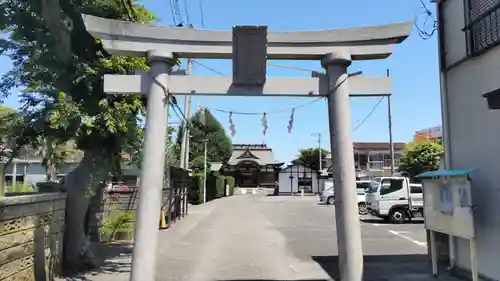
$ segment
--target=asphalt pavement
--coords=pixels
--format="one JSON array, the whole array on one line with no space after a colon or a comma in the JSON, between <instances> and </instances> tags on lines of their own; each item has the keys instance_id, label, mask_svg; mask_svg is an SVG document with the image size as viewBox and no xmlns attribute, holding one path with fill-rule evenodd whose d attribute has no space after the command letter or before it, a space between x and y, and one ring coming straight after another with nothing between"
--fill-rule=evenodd
<instances>
[{"instance_id":1,"label":"asphalt pavement","mask_svg":"<svg viewBox=\"0 0 500 281\"><path fill-rule=\"evenodd\" d=\"M178 281L289 280L338 280L337 259L337 248L334 207L320 204L316 197L241 195L216 200L209 203L191 208L188 216L177 223L170 229L161 233L158 249L157 281ZM430 266L428 262L424 225L419 222L398 225L390 224L362 216L361 221L364 261L364 280L382 281L403 280L412 280L416 281L435 280L430 275ZM107 281L127 281L130 264L130 254L124 254L107 261L105 270L78 280Z\"/></svg>"}]
</instances>

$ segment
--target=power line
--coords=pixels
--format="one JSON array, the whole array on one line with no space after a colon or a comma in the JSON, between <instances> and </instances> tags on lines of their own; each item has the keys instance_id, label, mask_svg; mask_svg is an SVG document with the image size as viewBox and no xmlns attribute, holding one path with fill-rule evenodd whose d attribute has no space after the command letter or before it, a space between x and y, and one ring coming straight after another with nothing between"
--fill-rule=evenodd
<instances>
[{"instance_id":1,"label":"power line","mask_svg":"<svg viewBox=\"0 0 500 281\"><path fill-rule=\"evenodd\" d=\"M172 1L174 0L169 0L170 9L172 17L173 24L175 25L179 24L177 22L176 14L173 2Z\"/></svg>"},{"instance_id":2,"label":"power line","mask_svg":"<svg viewBox=\"0 0 500 281\"><path fill-rule=\"evenodd\" d=\"M190 19L189 17L189 13L188 9L187 0L183 0L185 13L186 18L186 22L190 27L191 25Z\"/></svg>"},{"instance_id":3,"label":"power line","mask_svg":"<svg viewBox=\"0 0 500 281\"><path fill-rule=\"evenodd\" d=\"M226 75L221 72L216 70L201 63L195 60L192 60L192 62L200 66L217 74L223 76L224 76Z\"/></svg>"},{"instance_id":4,"label":"power line","mask_svg":"<svg viewBox=\"0 0 500 281\"><path fill-rule=\"evenodd\" d=\"M432 12L423 1L424 0L419 0L421 6L420 8L424 10L419 13L416 13L414 17L414 24L418 34L421 38L425 40L429 39L433 36L437 29L437 22L434 18ZM421 27L419 25L419 18L420 16L424 16L425 18L423 23ZM426 30L428 29L429 20L430 21L432 22L432 26L430 31Z\"/></svg>"},{"instance_id":5,"label":"power line","mask_svg":"<svg viewBox=\"0 0 500 281\"><path fill-rule=\"evenodd\" d=\"M422 1L424 0L419 0L422 6L426 11L426 12L428 15L432 15L432 12L428 9L427 5Z\"/></svg>"},{"instance_id":6,"label":"power line","mask_svg":"<svg viewBox=\"0 0 500 281\"><path fill-rule=\"evenodd\" d=\"M271 63L267 63L268 66L272 66L275 67L291 69L296 70L309 72L318 73L323 73L323 72L315 70L303 68L292 66L277 64Z\"/></svg>"},{"instance_id":7,"label":"power line","mask_svg":"<svg viewBox=\"0 0 500 281\"><path fill-rule=\"evenodd\" d=\"M199 6L200 17L201 27L204 28L204 13L203 4L203 0L199 0L198 2Z\"/></svg>"},{"instance_id":8,"label":"power line","mask_svg":"<svg viewBox=\"0 0 500 281\"><path fill-rule=\"evenodd\" d=\"M316 73L323 73L323 72L315 70L304 68L297 67L293 66L284 65L271 63L267 63L267 65L274 67L276 67L290 69L301 71L311 72ZM195 60L192 61L206 69L211 71L219 75L226 75L221 72L216 70L201 63Z\"/></svg>"},{"instance_id":9,"label":"power line","mask_svg":"<svg viewBox=\"0 0 500 281\"><path fill-rule=\"evenodd\" d=\"M380 104L381 104L385 97L381 97L377 103L372 109L365 117L353 130L353 132L360 128L371 116L376 110Z\"/></svg>"},{"instance_id":10,"label":"power line","mask_svg":"<svg viewBox=\"0 0 500 281\"><path fill-rule=\"evenodd\" d=\"M230 114L237 115L259 115L267 114L265 115L280 113L286 112L302 108L324 99L324 97L320 97L298 106L293 106L277 110L268 111L250 112L234 111L230 110L226 110L214 108L208 108L209 110L214 111Z\"/></svg>"},{"instance_id":11,"label":"power line","mask_svg":"<svg viewBox=\"0 0 500 281\"><path fill-rule=\"evenodd\" d=\"M266 115L271 114L286 112L290 111L294 109L298 109L307 106L320 100L324 99L324 97L321 97L310 101L304 104L294 107L290 107L282 109L271 111L265 111ZM265 113L261 111L259 112L243 112L213 108L208 108L209 110L224 113L236 115L261 115ZM371 116L382 102L385 97L381 97L377 103L371 111L367 115L352 131L355 131L361 127ZM289 66L276 64L269 64L267 65L278 67L289 68L297 70L313 72L318 72L318 71L307 69ZM215 73L220 75L224 75L224 74L197 61L193 60L193 62Z\"/></svg>"},{"instance_id":12,"label":"power line","mask_svg":"<svg viewBox=\"0 0 500 281\"><path fill-rule=\"evenodd\" d=\"M182 120L186 122L186 124L189 124L190 122L186 116L184 114L181 109L178 105L176 100L174 96L172 96L172 98L169 102L170 106L171 104L174 111L174 112L180 120Z\"/></svg>"},{"instance_id":13,"label":"power line","mask_svg":"<svg viewBox=\"0 0 500 281\"><path fill-rule=\"evenodd\" d=\"M268 114L272 114L285 112L290 111L294 109L298 109L307 106L320 100L324 99L324 97L319 97L321 98L314 99L308 102L298 106L293 107L289 107L282 109L270 111L266 111L265 113ZM265 112L259 111L261 112L242 112L212 108L208 108L211 110L224 113L231 113L235 115L261 115ZM219 75L225 76L224 75L223 73L205 65L195 60L193 60L193 62Z\"/></svg>"}]
</instances>

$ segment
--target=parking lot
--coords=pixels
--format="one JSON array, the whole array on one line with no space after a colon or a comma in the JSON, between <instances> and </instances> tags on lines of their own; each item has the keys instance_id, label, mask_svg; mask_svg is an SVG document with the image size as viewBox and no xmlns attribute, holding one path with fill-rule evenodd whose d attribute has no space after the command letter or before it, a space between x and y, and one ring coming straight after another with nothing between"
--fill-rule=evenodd
<instances>
[{"instance_id":1,"label":"parking lot","mask_svg":"<svg viewBox=\"0 0 500 281\"><path fill-rule=\"evenodd\" d=\"M157 261L157 280L184 280L188 281L219 280L338 280L337 247L334 208L330 205L319 204L317 197L244 195L216 200L190 209L190 214L167 231L160 233ZM361 221L363 251L364 255L364 280L390 281L411 280L417 281L432 280L427 253L424 225L419 221L400 225L389 224L364 216ZM119 259L120 270L105 274L96 274L85 280L106 281L128 280L128 272L130 261L130 256Z\"/></svg>"}]
</instances>

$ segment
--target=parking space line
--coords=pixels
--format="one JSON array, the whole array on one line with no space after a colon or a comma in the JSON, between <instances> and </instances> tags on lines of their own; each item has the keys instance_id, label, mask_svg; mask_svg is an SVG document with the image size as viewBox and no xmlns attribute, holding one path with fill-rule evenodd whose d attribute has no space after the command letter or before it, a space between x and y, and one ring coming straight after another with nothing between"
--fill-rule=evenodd
<instances>
[{"instance_id":1,"label":"parking space line","mask_svg":"<svg viewBox=\"0 0 500 281\"><path fill-rule=\"evenodd\" d=\"M422 242L415 240L414 239L403 234L402 233L402 232L398 232L393 230L387 230L391 233L395 235L405 239L409 241L422 247L426 247L427 245L427 243L426 242ZM406 231L403 233L408 233L410 232Z\"/></svg>"}]
</instances>

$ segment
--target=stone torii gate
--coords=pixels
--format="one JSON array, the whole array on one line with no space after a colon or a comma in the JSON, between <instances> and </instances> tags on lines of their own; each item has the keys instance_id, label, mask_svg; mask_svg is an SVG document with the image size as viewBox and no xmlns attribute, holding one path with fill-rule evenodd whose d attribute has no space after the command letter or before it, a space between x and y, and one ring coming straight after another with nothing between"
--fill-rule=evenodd
<instances>
[{"instance_id":1,"label":"stone torii gate","mask_svg":"<svg viewBox=\"0 0 500 281\"><path fill-rule=\"evenodd\" d=\"M139 73L135 75L104 75L104 91L113 94L148 94L145 140L141 170L140 197L138 204L131 274L130 281L155 281L156 254L158 235L158 218L161 206L161 189L163 184L164 158L167 117L168 95L186 95L281 96L307 97L322 96L328 97L329 122L334 182L336 186L336 202L335 207L341 281L361 281L363 277L363 261L360 226L356 202L355 173L351 132L349 96L379 96L392 94L390 77L368 77L360 75L349 75L346 70L353 60L370 60L387 58L392 53L394 46L407 38L412 27L411 22L376 26L333 30L286 32L267 32L266 26L235 26L232 31L217 31L188 29L138 24L84 15L84 20L88 31L94 36L101 39L105 49L113 55L146 56L150 67L149 73ZM182 76L169 75L174 54L181 58L233 59L233 77ZM280 60L320 60L327 74L316 74L309 78L266 78L267 59Z\"/></svg>"}]
</instances>

